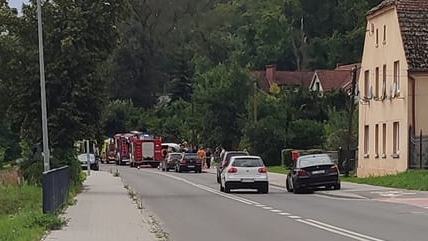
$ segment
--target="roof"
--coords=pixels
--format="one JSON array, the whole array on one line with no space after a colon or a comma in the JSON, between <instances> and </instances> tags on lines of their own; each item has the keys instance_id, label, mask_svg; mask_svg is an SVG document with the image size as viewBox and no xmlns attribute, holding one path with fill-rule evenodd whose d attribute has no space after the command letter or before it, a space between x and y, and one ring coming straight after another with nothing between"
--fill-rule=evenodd
<instances>
[{"instance_id":1,"label":"roof","mask_svg":"<svg viewBox=\"0 0 428 241\"><path fill-rule=\"evenodd\" d=\"M289 71L277 71L276 75L276 79L277 83L279 86L290 85L301 85L308 88L311 82L314 72L309 72Z\"/></svg>"},{"instance_id":2,"label":"roof","mask_svg":"<svg viewBox=\"0 0 428 241\"><path fill-rule=\"evenodd\" d=\"M386 0L374 8L368 11L368 15L372 14L388 6L395 5L397 10L398 20L400 27L405 52L408 65L410 71L415 71L428 72L428 20L428 0Z\"/></svg>"},{"instance_id":3,"label":"roof","mask_svg":"<svg viewBox=\"0 0 428 241\"><path fill-rule=\"evenodd\" d=\"M317 69L316 74L321 83L322 88L324 92L326 91L330 91L335 89L337 90L345 88L351 81L352 83L352 75L351 71L347 70L318 70Z\"/></svg>"}]
</instances>

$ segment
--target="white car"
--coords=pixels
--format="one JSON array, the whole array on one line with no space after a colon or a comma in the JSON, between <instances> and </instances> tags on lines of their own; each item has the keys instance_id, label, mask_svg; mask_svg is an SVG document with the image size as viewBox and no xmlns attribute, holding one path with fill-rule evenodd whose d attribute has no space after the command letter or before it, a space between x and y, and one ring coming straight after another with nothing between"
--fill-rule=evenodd
<instances>
[{"instance_id":1,"label":"white car","mask_svg":"<svg viewBox=\"0 0 428 241\"><path fill-rule=\"evenodd\" d=\"M99 163L97 159L93 153L90 153L89 155L90 165L90 169L99 171ZM88 158L87 153L83 153L78 155L78 159L80 162L82 169L87 169L88 163Z\"/></svg>"},{"instance_id":2,"label":"white car","mask_svg":"<svg viewBox=\"0 0 428 241\"><path fill-rule=\"evenodd\" d=\"M229 193L231 189L257 189L259 193L268 193L269 189L268 173L263 161L261 157L257 156L235 156L230 159L228 164L221 173L220 190Z\"/></svg>"}]
</instances>

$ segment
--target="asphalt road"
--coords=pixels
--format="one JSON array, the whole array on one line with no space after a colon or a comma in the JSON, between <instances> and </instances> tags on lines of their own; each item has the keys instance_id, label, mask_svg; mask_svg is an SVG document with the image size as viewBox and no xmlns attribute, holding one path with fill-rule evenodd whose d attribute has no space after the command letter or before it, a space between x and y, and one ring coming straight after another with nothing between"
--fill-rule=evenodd
<instances>
[{"instance_id":1,"label":"asphalt road","mask_svg":"<svg viewBox=\"0 0 428 241\"><path fill-rule=\"evenodd\" d=\"M156 169L138 169L125 166L103 165L103 169L118 168L123 181L138 193L139 198L143 200L145 207L153 213L160 222L164 230L168 233L171 240L178 241L257 241L261 240L280 241L307 241L311 240L324 241L344 241L348 240L371 241L428 241L428 209L397 203L366 199L355 199L337 198L313 193L296 195L285 191L285 189L271 186L269 194L259 194L248 191L229 194L221 193L214 174L206 173L199 174L189 173L162 172Z\"/></svg>"}]
</instances>

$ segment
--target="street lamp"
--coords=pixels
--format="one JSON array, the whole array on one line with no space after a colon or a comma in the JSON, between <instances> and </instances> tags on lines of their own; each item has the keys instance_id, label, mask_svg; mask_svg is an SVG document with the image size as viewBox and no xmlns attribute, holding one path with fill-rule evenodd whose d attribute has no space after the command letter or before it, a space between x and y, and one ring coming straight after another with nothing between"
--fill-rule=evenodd
<instances>
[{"instance_id":1,"label":"street lamp","mask_svg":"<svg viewBox=\"0 0 428 241\"><path fill-rule=\"evenodd\" d=\"M50 170L50 157L48 141L47 115L46 99L45 80L44 60L43 51L43 38L42 23L41 4L41 0L37 0L37 7L38 27L38 31L39 53L40 79L41 95L41 100L42 122L43 148L44 164L44 171Z\"/></svg>"}]
</instances>

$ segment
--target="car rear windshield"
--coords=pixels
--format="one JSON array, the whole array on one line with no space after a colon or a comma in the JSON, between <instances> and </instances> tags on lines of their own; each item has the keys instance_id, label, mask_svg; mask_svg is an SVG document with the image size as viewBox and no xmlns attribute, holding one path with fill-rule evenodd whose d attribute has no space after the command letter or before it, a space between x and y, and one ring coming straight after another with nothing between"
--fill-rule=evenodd
<instances>
[{"instance_id":1,"label":"car rear windshield","mask_svg":"<svg viewBox=\"0 0 428 241\"><path fill-rule=\"evenodd\" d=\"M181 154L171 154L170 157L172 159L174 159L181 158Z\"/></svg>"},{"instance_id":2,"label":"car rear windshield","mask_svg":"<svg viewBox=\"0 0 428 241\"><path fill-rule=\"evenodd\" d=\"M332 161L327 157L322 156L318 157L313 157L300 159L300 167L305 167L317 165L330 164L332 164Z\"/></svg>"},{"instance_id":3,"label":"car rear windshield","mask_svg":"<svg viewBox=\"0 0 428 241\"><path fill-rule=\"evenodd\" d=\"M198 159L198 155L196 154L185 154L183 158L184 159Z\"/></svg>"},{"instance_id":4,"label":"car rear windshield","mask_svg":"<svg viewBox=\"0 0 428 241\"><path fill-rule=\"evenodd\" d=\"M238 158L234 160L232 164L233 167L262 167L263 165L263 164L262 160L255 158Z\"/></svg>"},{"instance_id":5,"label":"car rear windshield","mask_svg":"<svg viewBox=\"0 0 428 241\"><path fill-rule=\"evenodd\" d=\"M227 153L226 158L227 162L228 161L232 158L230 157L239 156L246 156L249 154L246 152L230 152L232 153Z\"/></svg>"}]
</instances>

